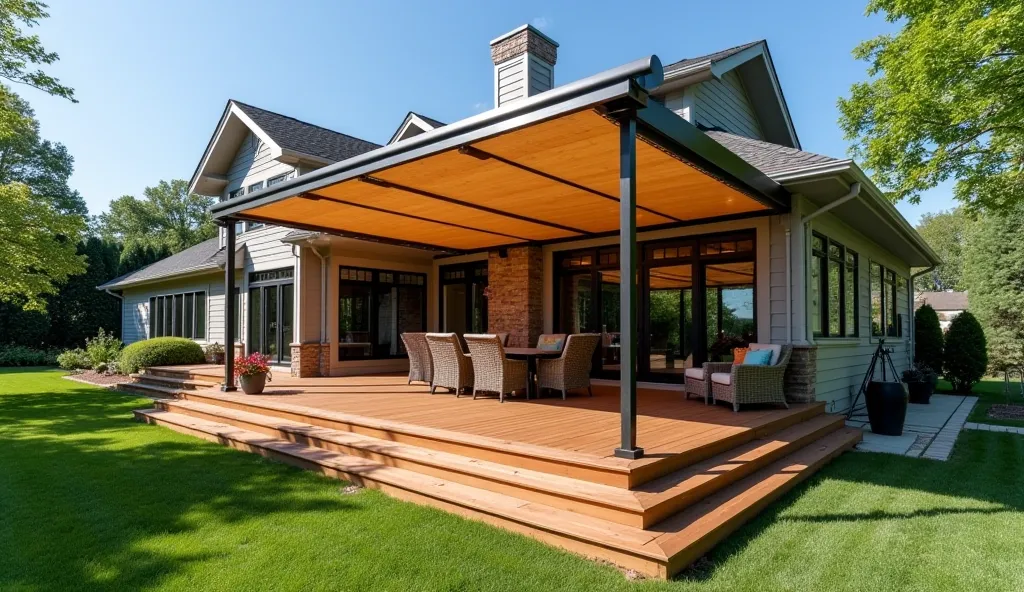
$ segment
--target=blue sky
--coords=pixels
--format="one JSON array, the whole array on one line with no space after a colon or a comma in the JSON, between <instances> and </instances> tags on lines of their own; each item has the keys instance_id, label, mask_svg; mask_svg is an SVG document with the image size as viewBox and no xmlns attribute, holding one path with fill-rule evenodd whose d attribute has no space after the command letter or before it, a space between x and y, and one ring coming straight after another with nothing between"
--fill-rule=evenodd
<instances>
[{"instance_id":1,"label":"blue sky","mask_svg":"<svg viewBox=\"0 0 1024 592\"><path fill-rule=\"evenodd\" d=\"M652 53L666 63L766 37L803 147L814 152L845 157L847 145L837 125L836 99L865 76L865 64L853 60L849 51L859 42L894 28L879 17L864 17L864 2L779 2L747 1L635 3L469 2L346 2L233 0L157 2L50 0L51 16L36 29L48 49L59 52L62 60L49 71L76 89L80 103L74 105L27 88L17 88L35 107L45 138L66 144L77 160L72 185L84 195L92 214L105 210L110 200L124 194L140 195L144 187L165 179L190 177L227 101L233 98L379 143L385 142L410 109L449 123L492 107L492 68L487 45L492 38L530 21L560 43L555 83L565 83ZM898 208L915 224L921 213L953 206L949 186L931 191L919 206L901 203Z\"/></svg>"}]
</instances>

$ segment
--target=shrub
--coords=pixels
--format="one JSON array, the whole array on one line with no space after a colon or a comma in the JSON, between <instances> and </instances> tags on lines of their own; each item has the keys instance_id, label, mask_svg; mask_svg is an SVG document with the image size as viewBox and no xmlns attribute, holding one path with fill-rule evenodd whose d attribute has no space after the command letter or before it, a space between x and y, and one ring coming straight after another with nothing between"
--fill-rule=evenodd
<instances>
[{"instance_id":1,"label":"shrub","mask_svg":"<svg viewBox=\"0 0 1024 592\"><path fill-rule=\"evenodd\" d=\"M103 328L100 328L98 334L95 338L90 338L86 339L86 350L90 362L89 366L100 373L99 367L102 366L106 370L110 363L117 360L123 345L122 341L110 333L106 333Z\"/></svg>"},{"instance_id":2,"label":"shrub","mask_svg":"<svg viewBox=\"0 0 1024 592\"><path fill-rule=\"evenodd\" d=\"M926 303L916 311L914 315L915 331L914 335L915 347L915 362L920 366L926 366L936 372L942 371L943 365L944 338L938 316L934 309Z\"/></svg>"},{"instance_id":3,"label":"shrub","mask_svg":"<svg viewBox=\"0 0 1024 592\"><path fill-rule=\"evenodd\" d=\"M126 374L134 373L145 367L165 365L200 364L205 362L205 357L202 347L194 341L178 337L160 337L134 343L124 348L118 361L119 370Z\"/></svg>"},{"instance_id":4,"label":"shrub","mask_svg":"<svg viewBox=\"0 0 1024 592\"><path fill-rule=\"evenodd\" d=\"M66 350L57 357L57 362L62 369L69 370L78 370L91 368L92 364L89 356L85 349L78 348Z\"/></svg>"},{"instance_id":5,"label":"shrub","mask_svg":"<svg viewBox=\"0 0 1024 592\"><path fill-rule=\"evenodd\" d=\"M970 393L973 385L983 377L988 363L986 338L978 320L969 312L963 312L953 320L945 336L944 374L956 393Z\"/></svg>"},{"instance_id":6,"label":"shrub","mask_svg":"<svg viewBox=\"0 0 1024 592\"><path fill-rule=\"evenodd\" d=\"M48 350L42 350L19 345L0 345L0 367L7 366L52 366L57 364L58 351L54 349Z\"/></svg>"}]
</instances>

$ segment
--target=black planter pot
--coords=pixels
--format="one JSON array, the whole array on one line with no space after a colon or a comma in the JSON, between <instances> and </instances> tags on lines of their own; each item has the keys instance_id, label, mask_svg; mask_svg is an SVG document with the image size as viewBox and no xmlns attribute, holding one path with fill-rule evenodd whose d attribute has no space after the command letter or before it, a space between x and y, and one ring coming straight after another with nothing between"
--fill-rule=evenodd
<instances>
[{"instance_id":1,"label":"black planter pot","mask_svg":"<svg viewBox=\"0 0 1024 592\"><path fill-rule=\"evenodd\" d=\"M930 397L933 393L934 389L930 381L925 380L923 381L911 381L906 383L909 393L909 402L915 404L930 404Z\"/></svg>"},{"instance_id":2,"label":"black planter pot","mask_svg":"<svg viewBox=\"0 0 1024 592\"><path fill-rule=\"evenodd\" d=\"M898 436L902 435L905 420L908 401L907 391L902 383L896 382L886 382L870 381L865 397L868 415L872 431L877 434Z\"/></svg>"}]
</instances>

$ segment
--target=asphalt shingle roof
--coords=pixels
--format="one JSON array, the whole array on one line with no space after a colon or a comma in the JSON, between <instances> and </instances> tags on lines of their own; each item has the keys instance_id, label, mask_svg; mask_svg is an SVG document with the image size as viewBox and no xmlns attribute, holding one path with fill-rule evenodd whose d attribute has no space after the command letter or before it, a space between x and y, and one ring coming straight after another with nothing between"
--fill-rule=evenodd
<instances>
[{"instance_id":1,"label":"asphalt shingle roof","mask_svg":"<svg viewBox=\"0 0 1024 592\"><path fill-rule=\"evenodd\" d=\"M763 40L759 40L753 42L726 49L702 56L692 58L688 58L663 66L666 73L687 68L703 62L712 62L724 59L749 48L764 42Z\"/></svg>"},{"instance_id":2,"label":"asphalt shingle roof","mask_svg":"<svg viewBox=\"0 0 1024 592\"><path fill-rule=\"evenodd\" d=\"M842 162L840 159L741 136L718 130L706 130L707 135L743 159L769 177L779 173L812 165L834 162Z\"/></svg>"},{"instance_id":3,"label":"asphalt shingle roof","mask_svg":"<svg viewBox=\"0 0 1024 592\"><path fill-rule=\"evenodd\" d=\"M918 294L915 298L916 308L927 304L937 311L945 311L968 310L968 293L959 291L926 291Z\"/></svg>"},{"instance_id":4,"label":"asphalt shingle roof","mask_svg":"<svg viewBox=\"0 0 1024 592\"><path fill-rule=\"evenodd\" d=\"M142 268L115 278L99 286L98 289L119 288L151 280L178 275L190 271L212 270L223 266L226 261L226 254L224 249L219 246L219 238L215 237L186 249L178 253Z\"/></svg>"},{"instance_id":5,"label":"asphalt shingle roof","mask_svg":"<svg viewBox=\"0 0 1024 592\"><path fill-rule=\"evenodd\" d=\"M338 162L380 147L380 145L283 115L236 101L232 101L282 148Z\"/></svg>"}]
</instances>

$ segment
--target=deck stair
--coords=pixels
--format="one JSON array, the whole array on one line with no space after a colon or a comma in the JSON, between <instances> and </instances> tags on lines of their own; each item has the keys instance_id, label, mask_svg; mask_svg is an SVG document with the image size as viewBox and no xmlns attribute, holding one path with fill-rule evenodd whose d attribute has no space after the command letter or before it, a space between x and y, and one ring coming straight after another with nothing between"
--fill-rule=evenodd
<instances>
[{"instance_id":1,"label":"deck stair","mask_svg":"<svg viewBox=\"0 0 1024 592\"><path fill-rule=\"evenodd\" d=\"M545 463L507 463L502 455L486 454L487 449L453 445L446 440L417 437L398 438L392 430L357 429L360 425L334 421L309 422L313 417L288 413L287 406L243 405L240 397L226 397L213 389L214 384L200 376L169 376L167 371L135 377L150 393L163 393L152 409L136 410L137 419L387 492L400 498L437 507L529 535L549 543L656 577L669 577L690 564L774 500L861 439L861 431L845 427L842 418L818 412L762 432L712 456L693 456L685 465L631 487L588 479L587 471L554 471Z\"/></svg>"}]
</instances>

